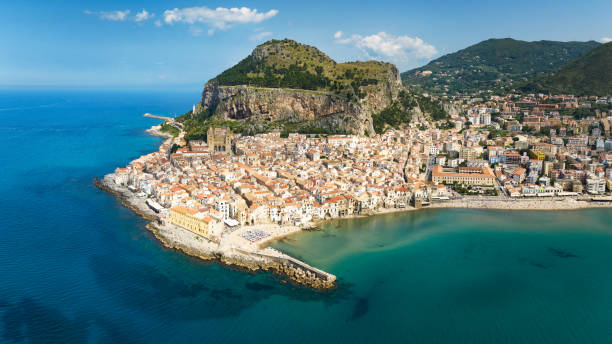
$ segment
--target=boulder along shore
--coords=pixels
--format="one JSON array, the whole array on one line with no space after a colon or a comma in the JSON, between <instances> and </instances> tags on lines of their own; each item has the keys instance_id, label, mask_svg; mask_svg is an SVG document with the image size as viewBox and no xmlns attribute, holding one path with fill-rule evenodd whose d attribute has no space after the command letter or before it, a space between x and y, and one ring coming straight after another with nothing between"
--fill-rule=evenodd
<instances>
[{"instance_id":1,"label":"boulder along shore","mask_svg":"<svg viewBox=\"0 0 612 344\"><path fill-rule=\"evenodd\" d=\"M213 242L197 234L183 228L167 223L161 223L158 219L157 214L145 204L146 199L137 197L134 193L127 188L115 184L112 178L112 173L101 179L97 178L93 181L95 186L118 197L123 205L150 222L145 227L166 247L177 250L194 257L208 261L216 261L227 266L250 272L263 271L270 271L288 279L292 283L321 290L327 290L336 287L336 276L311 266L279 251L269 247L260 247L260 245L242 246L235 245L232 240L222 240L218 243ZM278 238L291 234L285 231L280 234ZM298 229L291 232L302 230Z\"/></svg>"}]
</instances>

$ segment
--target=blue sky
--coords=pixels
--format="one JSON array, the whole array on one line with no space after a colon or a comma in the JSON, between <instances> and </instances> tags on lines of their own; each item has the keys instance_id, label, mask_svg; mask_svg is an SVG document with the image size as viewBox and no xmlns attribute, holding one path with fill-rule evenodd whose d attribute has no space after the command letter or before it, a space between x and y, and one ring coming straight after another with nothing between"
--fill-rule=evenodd
<instances>
[{"instance_id":1,"label":"blue sky","mask_svg":"<svg viewBox=\"0 0 612 344\"><path fill-rule=\"evenodd\" d=\"M111 0L105 1L41 1L20 0L5 3L0 14L0 85L7 87L24 86L28 87L153 88L199 88L208 80L249 54L256 45L272 38L289 38L316 46L337 61L376 59L395 63L401 71L420 66L432 59L489 38L510 37L525 40L604 40L612 35L612 1L449 1L375 1L364 3L356 1L212 1L202 0L156 1Z\"/></svg>"}]
</instances>

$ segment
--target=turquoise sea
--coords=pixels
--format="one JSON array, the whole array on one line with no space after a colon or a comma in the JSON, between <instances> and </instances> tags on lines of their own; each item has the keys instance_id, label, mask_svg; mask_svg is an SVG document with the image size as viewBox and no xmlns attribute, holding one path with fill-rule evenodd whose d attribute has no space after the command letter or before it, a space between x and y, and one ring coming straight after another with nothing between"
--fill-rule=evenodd
<instances>
[{"instance_id":1,"label":"turquoise sea","mask_svg":"<svg viewBox=\"0 0 612 344\"><path fill-rule=\"evenodd\" d=\"M612 209L548 212L453 210L427 210L328 223L321 231L300 233L273 245L339 277L338 289L328 292L318 292L284 283L279 277L266 273L251 274L200 261L161 246L144 227L146 222L92 185L93 178L113 171L141 154L157 149L160 140L143 132L158 121L141 117L144 112L166 114L186 112L199 97L199 89L192 92L88 91L0 91L0 293L0 343L320 343L612 343Z\"/></svg>"}]
</instances>

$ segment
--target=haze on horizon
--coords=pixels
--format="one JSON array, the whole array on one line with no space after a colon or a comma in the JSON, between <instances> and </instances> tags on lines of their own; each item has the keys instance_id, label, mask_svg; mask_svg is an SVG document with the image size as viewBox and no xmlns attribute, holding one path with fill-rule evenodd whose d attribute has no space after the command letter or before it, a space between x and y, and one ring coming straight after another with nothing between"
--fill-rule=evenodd
<instances>
[{"instance_id":1,"label":"haze on horizon","mask_svg":"<svg viewBox=\"0 0 612 344\"><path fill-rule=\"evenodd\" d=\"M605 42L612 39L612 22L608 17L612 10L612 2L597 0L580 3L567 1L541 1L536 4L523 0L505 4L476 1L448 1L410 2L390 0L358 5L344 0L332 2L315 1L304 3L273 1L212 2L200 0L162 1L66 1L59 3L27 1L7 3L0 16L4 28L0 31L0 44L4 48L0 56L0 88L29 87L154 88L199 87L209 79L247 56L256 45L270 39L289 38L315 46L338 62L373 59L395 63L401 71L421 66L433 59L487 39L509 37L523 40L596 41Z\"/></svg>"}]
</instances>

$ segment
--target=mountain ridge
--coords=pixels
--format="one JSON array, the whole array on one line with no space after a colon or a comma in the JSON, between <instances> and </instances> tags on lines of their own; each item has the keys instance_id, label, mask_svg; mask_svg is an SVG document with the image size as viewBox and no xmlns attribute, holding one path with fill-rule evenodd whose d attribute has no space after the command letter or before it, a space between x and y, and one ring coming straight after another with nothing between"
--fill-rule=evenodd
<instances>
[{"instance_id":1,"label":"mountain ridge","mask_svg":"<svg viewBox=\"0 0 612 344\"><path fill-rule=\"evenodd\" d=\"M612 42L601 45L591 50L562 66L554 72L542 77L536 78L526 83L521 89L525 91L537 92L560 93L570 93L580 95L588 95L607 96L612 95Z\"/></svg>"},{"instance_id":2,"label":"mountain ridge","mask_svg":"<svg viewBox=\"0 0 612 344\"><path fill-rule=\"evenodd\" d=\"M507 38L498 39L492 38L475 44L453 53L447 54L436 59L423 66L402 73L402 79L404 84L412 89L434 93L476 92L480 90L496 88L511 88L517 82L523 81L539 75L551 72L586 52L601 44L595 41L581 42L562 42L545 40L530 42Z\"/></svg>"}]
</instances>

